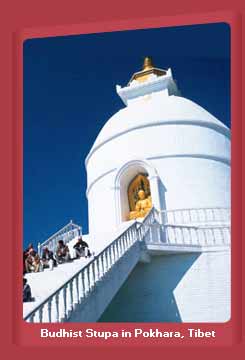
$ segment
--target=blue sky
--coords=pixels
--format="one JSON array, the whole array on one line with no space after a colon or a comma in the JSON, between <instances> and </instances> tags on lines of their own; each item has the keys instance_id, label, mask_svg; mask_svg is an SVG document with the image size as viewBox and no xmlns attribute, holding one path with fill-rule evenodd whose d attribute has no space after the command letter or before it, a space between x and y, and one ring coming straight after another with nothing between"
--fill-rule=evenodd
<instances>
[{"instance_id":1,"label":"blue sky","mask_svg":"<svg viewBox=\"0 0 245 360\"><path fill-rule=\"evenodd\" d=\"M151 56L156 66L164 69L171 68L183 96L197 102L230 127L230 30L227 24L210 24L180 27L150 29L96 34L34 39L25 41L23 50L24 62L24 212L24 247L30 242L36 244L43 241L71 220L82 225L84 234L88 231L86 188L86 174L84 161L100 130L110 116L124 106L115 90L115 84L126 85L132 74L140 70L145 56Z\"/></svg>"}]
</instances>

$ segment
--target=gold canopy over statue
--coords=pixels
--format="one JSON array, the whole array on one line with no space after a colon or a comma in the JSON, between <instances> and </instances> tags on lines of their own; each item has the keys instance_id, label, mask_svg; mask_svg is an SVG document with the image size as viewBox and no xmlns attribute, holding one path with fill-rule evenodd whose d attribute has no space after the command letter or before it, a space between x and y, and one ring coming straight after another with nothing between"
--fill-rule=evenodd
<instances>
[{"instance_id":1,"label":"gold canopy over statue","mask_svg":"<svg viewBox=\"0 0 245 360\"><path fill-rule=\"evenodd\" d=\"M152 207L152 202L150 194L150 186L149 181L146 176L147 175L142 174L138 174L131 182L128 188L128 196L130 211L128 218L130 220L138 218L142 218L145 217Z\"/></svg>"}]
</instances>

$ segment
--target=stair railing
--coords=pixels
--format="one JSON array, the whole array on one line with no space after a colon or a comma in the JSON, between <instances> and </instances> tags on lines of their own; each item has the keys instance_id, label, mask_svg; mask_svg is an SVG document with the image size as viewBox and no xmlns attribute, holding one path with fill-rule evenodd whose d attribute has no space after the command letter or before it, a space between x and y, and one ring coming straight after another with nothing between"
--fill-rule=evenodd
<instances>
[{"instance_id":1,"label":"stair railing","mask_svg":"<svg viewBox=\"0 0 245 360\"><path fill-rule=\"evenodd\" d=\"M40 257L43 250L43 248L47 246L51 251L55 252L56 247L59 240L63 240L65 244L69 242L74 238L77 236L81 235L81 227L78 225L74 224L71 219L71 221L61 229L54 234L45 241L42 243L38 243L38 253Z\"/></svg>"},{"instance_id":2,"label":"stair railing","mask_svg":"<svg viewBox=\"0 0 245 360\"><path fill-rule=\"evenodd\" d=\"M71 313L75 308L77 304L79 304L89 296L95 287L97 283L103 279L113 267L128 251L132 249L139 239L142 240L147 231L147 227L135 222L125 231L97 255L84 267L75 274L46 299L40 303L27 315L23 319L29 322L61 322L65 321L69 318ZM152 215L148 214L147 218Z\"/></svg>"}]
</instances>

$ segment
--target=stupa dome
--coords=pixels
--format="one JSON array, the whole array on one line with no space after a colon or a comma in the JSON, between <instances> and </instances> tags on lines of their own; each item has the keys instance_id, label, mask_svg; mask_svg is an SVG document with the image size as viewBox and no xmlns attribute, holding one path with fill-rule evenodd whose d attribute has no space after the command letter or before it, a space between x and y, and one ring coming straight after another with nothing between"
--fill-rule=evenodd
<instances>
[{"instance_id":1,"label":"stupa dome","mask_svg":"<svg viewBox=\"0 0 245 360\"><path fill-rule=\"evenodd\" d=\"M128 132L138 128L168 124L179 124L183 123L186 124L190 123L190 125L195 123L200 125L218 129L222 132L229 133L229 129L220 121L206 110L191 100L178 96L172 95L170 96L154 99L146 99L139 104L135 102L117 112L109 119L101 130L92 148L90 153L94 151L97 147L114 138Z\"/></svg>"}]
</instances>

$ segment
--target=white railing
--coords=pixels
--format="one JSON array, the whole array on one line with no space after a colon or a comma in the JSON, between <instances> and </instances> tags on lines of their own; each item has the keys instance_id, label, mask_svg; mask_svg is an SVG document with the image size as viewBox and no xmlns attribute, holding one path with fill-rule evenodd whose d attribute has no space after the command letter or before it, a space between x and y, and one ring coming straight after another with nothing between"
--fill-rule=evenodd
<instances>
[{"instance_id":1,"label":"white railing","mask_svg":"<svg viewBox=\"0 0 245 360\"><path fill-rule=\"evenodd\" d=\"M107 274L120 259L135 245L140 237L143 237L147 230L146 227L142 228L141 225L138 229L138 224L134 223L123 233L88 263L85 267L80 270L44 301L36 306L34 310L29 313L24 319L29 322L61 322L65 321L69 318L71 313L75 308L77 304L81 304L92 292L98 282L102 281Z\"/></svg>"},{"instance_id":2,"label":"white railing","mask_svg":"<svg viewBox=\"0 0 245 360\"><path fill-rule=\"evenodd\" d=\"M143 222L135 222L124 232L88 263L85 267L80 270L46 299L35 307L24 319L29 322L62 322L67 320L78 304L82 304L92 293L98 283L102 281L113 268L116 263L122 259L124 255L130 251L134 251L134 247L141 242L147 249L147 245L153 244L187 246L207 246L228 245L230 242L230 226L226 224L226 214L223 222L219 219L219 225L211 223L217 221L217 216L209 218L210 222L206 221L207 224L203 225L200 217L200 225L179 224L159 223L159 212L153 207ZM195 209L186 209L182 210L176 210L176 212L183 211L189 213ZM210 209L202 209L204 213Z\"/></svg>"},{"instance_id":3,"label":"white railing","mask_svg":"<svg viewBox=\"0 0 245 360\"><path fill-rule=\"evenodd\" d=\"M44 247L48 246L49 250L55 252L56 247L59 240L63 240L65 244L67 243L77 236L81 235L81 228L80 226L75 224L71 221L69 223L50 237L47 240L40 244L39 242L38 247L38 253L40 257Z\"/></svg>"},{"instance_id":4,"label":"white railing","mask_svg":"<svg viewBox=\"0 0 245 360\"><path fill-rule=\"evenodd\" d=\"M160 212L155 209L152 211L154 212L151 216L150 230L149 235L146 239L146 244L180 245L178 246L186 245L211 246L230 245L230 209L226 208L199 208L197 209L185 209L171 210ZM154 228L154 222L156 225Z\"/></svg>"},{"instance_id":5,"label":"white railing","mask_svg":"<svg viewBox=\"0 0 245 360\"><path fill-rule=\"evenodd\" d=\"M163 224L175 224L173 225L182 224L196 224L203 223L201 224L214 223L230 223L230 208L212 207L214 208L209 208L197 208L183 209L165 210L157 213L162 217Z\"/></svg>"},{"instance_id":6,"label":"white railing","mask_svg":"<svg viewBox=\"0 0 245 360\"><path fill-rule=\"evenodd\" d=\"M148 236L146 243L149 244L155 244L187 246L191 246L195 245L202 246L209 246L230 245L230 227L226 225L216 226L196 226L166 225L161 227L157 235L154 232L153 236Z\"/></svg>"}]
</instances>

